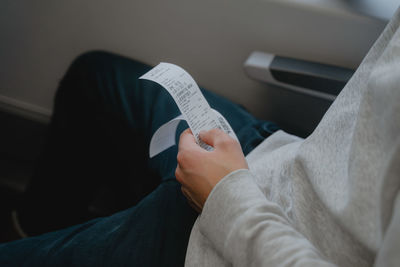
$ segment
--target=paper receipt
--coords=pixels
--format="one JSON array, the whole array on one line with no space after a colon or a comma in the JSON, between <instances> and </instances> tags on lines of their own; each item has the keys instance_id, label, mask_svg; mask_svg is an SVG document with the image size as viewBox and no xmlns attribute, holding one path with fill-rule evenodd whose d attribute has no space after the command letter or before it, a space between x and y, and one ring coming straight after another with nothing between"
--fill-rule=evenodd
<instances>
[{"instance_id":1,"label":"paper receipt","mask_svg":"<svg viewBox=\"0 0 400 267\"><path fill-rule=\"evenodd\" d=\"M237 140L237 138L231 127L224 117L219 113L211 108L193 78L183 69L176 65L168 63L161 63L139 78L153 81L159 84L167 90L174 100L182 114L161 126L154 134L150 143L150 157L154 156L171 146L175 144L175 133L180 120L186 120L191 130L195 137L197 143L203 148L208 150L213 149L199 139L199 132L217 128L223 130Z\"/></svg>"}]
</instances>

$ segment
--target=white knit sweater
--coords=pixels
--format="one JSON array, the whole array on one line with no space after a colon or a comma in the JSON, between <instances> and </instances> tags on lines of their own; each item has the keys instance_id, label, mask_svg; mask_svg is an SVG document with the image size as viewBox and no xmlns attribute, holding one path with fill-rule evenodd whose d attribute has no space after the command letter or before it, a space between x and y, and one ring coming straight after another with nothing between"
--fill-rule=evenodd
<instances>
[{"instance_id":1,"label":"white knit sweater","mask_svg":"<svg viewBox=\"0 0 400 267\"><path fill-rule=\"evenodd\" d=\"M186 266L328 266L332 265L349 266L400 266L400 72L400 15L398 11L366 57L355 74L330 108L312 135L304 140L280 131L272 135L247 156L250 170L238 170L224 177L212 191L192 230L186 257Z\"/></svg>"}]
</instances>

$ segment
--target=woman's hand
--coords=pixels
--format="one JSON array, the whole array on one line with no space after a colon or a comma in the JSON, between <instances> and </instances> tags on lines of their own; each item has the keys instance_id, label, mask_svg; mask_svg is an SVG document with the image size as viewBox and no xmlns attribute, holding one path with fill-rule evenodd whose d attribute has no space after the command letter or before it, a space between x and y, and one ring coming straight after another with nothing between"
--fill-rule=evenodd
<instances>
[{"instance_id":1,"label":"woman's hand","mask_svg":"<svg viewBox=\"0 0 400 267\"><path fill-rule=\"evenodd\" d=\"M177 158L178 164L175 173L177 181L182 185L181 190L188 200L190 205L197 211L201 211L212 189L223 177L232 172L239 169L248 169L248 166L239 143L234 139L220 129L214 129L200 133L200 139L207 144L213 147L214 151L207 151L199 146L196 142L194 137L190 129L186 129L180 136L179 147Z\"/></svg>"}]
</instances>

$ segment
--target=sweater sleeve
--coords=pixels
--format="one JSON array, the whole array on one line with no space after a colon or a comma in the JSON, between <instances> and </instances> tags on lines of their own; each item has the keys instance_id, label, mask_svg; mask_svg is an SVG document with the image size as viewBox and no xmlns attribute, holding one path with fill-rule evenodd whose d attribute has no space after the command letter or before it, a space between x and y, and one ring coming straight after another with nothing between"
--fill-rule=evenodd
<instances>
[{"instance_id":1,"label":"sweater sleeve","mask_svg":"<svg viewBox=\"0 0 400 267\"><path fill-rule=\"evenodd\" d=\"M397 193L397 197L396 197L392 215L390 224L384 236L381 248L378 252L375 263L375 267L384 267L399 266L400 260L400 255L399 251L400 243L400 193Z\"/></svg>"},{"instance_id":2,"label":"sweater sleeve","mask_svg":"<svg viewBox=\"0 0 400 267\"><path fill-rule=\"evenodd\" d=\"M234 266L334 266L327 262L312 244L300 233L291 226L287 217L278 205L268 200L255 183L249 170L237 170L224 177L214 188L208 198L199 219L200 232L208 238L221 255Z\"/></svg>"}]
</instances>

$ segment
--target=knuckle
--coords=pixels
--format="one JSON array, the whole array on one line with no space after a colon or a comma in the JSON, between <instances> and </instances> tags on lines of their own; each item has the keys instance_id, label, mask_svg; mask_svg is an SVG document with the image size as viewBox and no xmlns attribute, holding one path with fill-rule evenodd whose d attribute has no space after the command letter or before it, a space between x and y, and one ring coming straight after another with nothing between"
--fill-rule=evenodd
<instances>
[{"instance_id":1,"label":"knuckle","mask_svg":"<svg viewBox=\"0 0 400 267\"><path fill-rule=\"evenodd\" d=\"M198 153L195 152L197 151L186 150L182 150L178 152L177 157L177 161L179 165L183 168L185 168L191 165L196 158Z\"/></svg>"},{"instance_id":2,"label":"knuckle","mask_svg":"<svg viewBox=\"0 0 400 267\"><path fill-rule=\"evenodd\" d=\"M187 129L182 132L181 133L179 139L179 143L186 134L187 132Z\"/></svg>"},{"instance_id":3,"label":"knuckle","mask_svg":"<svg viewBox=\"0 0 400 267\"><path fill-rule=\"evenodd\" d=\"M177 161L179 165L180 163L180 166L183 162L184 158L183 152L181 151L179 151L177 155Z\"/></svg>"},{"instance_id":4,"label":"knuckle","mask_svg":"<svg viewBox=\"0 0 400 267\"><path fill-rule=\"evenodd\" d=\"M227 136L223 138L222 138L220 142L220 145L225 147L229 147L233 145L234 144L234 140L231 138Z\"/></svg>"},{"instance_id":5,"label":"knuckle","mask_svg":"<svg viewBox=\"0 0 400 267\"><path fill-rule=\"evenodd\" d=\"M219 135L221 132L222 131L218 128L214 128L210 130L210 133L213 135Z\"/></svg>"},{"instance_id":6,"label":"knuckle","mask_svg":"<svg viewBox=\"0 0 400 267\"><path fill-rule=\"evenodd\" d=\"M177 167L175 171L175 176L177 181L182 184L183 181L179 170L179 167Z\"/></svg>"},{"instance_id":7,"label":"knuckle","mask_svg":"<svg viewBox=\"0 0 400 267\"><path fill-rule=\"evenodd\" d=\"M187 128L183 131L182 132L180 136L183 136L189 133L190 132L190 128Z\"/></svg>"}]
</instances>

